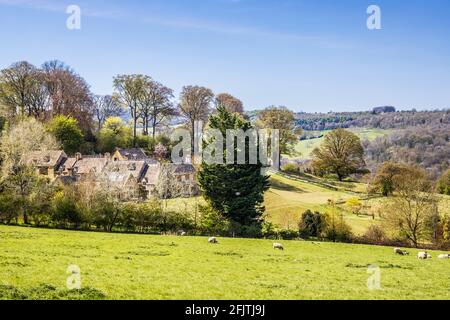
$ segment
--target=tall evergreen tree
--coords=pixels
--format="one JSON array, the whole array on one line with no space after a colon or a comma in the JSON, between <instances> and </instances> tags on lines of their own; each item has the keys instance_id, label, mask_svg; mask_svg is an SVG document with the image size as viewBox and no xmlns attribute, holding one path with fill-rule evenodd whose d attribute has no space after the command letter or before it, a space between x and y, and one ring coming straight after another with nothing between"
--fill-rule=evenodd
<instances>
[{"instance_id":1,"label":"tall evergreen tree","mask_svg":"<svg viewBox=\"0 0 450 320\"><path fill-rule=\"evenodd\" d=\"M226 133L227 129L235 130L240 129L246 131L252 128L251 124L236 113L232 113L228 111L223 107L219 107L216 113L211 116L209 120L209 127L212 129L218 129L224 137L223 164L207 164L203 161L199 175L199 184L202 190L204 197L212 207L232 222L237 223L243 226L248 226L258 224L265 210L263 205L264 197L264 192L269 188L268 176L261 175L261 170L263 166L259 160L257 164L249 164L249 142L247 138L245 151L246 155L246 164L237 164L236 160L233 164L226 164ZM235 153L243 151L238 149L236 141L233 148ZM204 145L209 144L213 141L204 141Z\"/></svg>"}]
</instances>

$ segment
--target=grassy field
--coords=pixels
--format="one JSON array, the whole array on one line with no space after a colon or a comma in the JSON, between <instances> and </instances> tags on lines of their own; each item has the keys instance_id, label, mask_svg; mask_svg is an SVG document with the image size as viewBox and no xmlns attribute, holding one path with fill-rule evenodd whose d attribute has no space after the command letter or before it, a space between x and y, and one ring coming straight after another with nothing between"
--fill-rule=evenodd
<instances>
[{"instance_id":1,"label":"grassy field","mask_svg":"<svg viewBox=\"0 0 450 320\"><path fill-rule=\"evenodd\" d=\"M295 151L299 154L291 157L294 158L309 159L311 153L315 148L320 147L321 144L325 138L321 138L299 141L296 146ZM356 134L363 140L367 140L372 141L379 137L387 136L392 133L392 130L376 129L353 128L349 129L349 130ZM330 131L314 131L313 133L316 135L328 133Z\"/></svg>"},{"instance_id":2,"label":"grassy field","mask_svg":"<svg viewBox=\"0 0 450 320\"><path fill-rule=\"evenodd\" d=\"M271 176L271 188L265 195L265 203L268 220L277 224L285 228L291 228L296 229L301 215L306 209L315 210L323 213L330 209L328 203L328 199L338 203L345 203L348 199L363 196L342 189L334 190L318 185L312 184L306 181L294 180L278 175ZM371 224L379 222L375 220L371 217L367 216L357 216L345 210L340 210L347 222L352 227L352 231L356 234L363 234ZM360 185L354 189L362 189Z\"/></svg>"},{"instance_id":3,"label":"grassy field","mask_svg":"<svg viewBox=\"0 0 450 320\"><path fill-rule=\"evenodd\" d=\"M207 238L90 233L0 226L0 298L47 299L218 299L450 299L450 260L436 260L437 252L433 252L433 260L419 261L416 257L416 250L411 250L411 256L395 256L391 247L383 247L299 241L284 241L285 251L272 250L272 240L220 239L217 245L207 244ZM81 283L83 290L78 293L66 290L67 268L73 264L79 266L81 273ZM368 265L376 265L381 268L381 290L370 291L367 286Z\"/></svg>"}]
</instances>

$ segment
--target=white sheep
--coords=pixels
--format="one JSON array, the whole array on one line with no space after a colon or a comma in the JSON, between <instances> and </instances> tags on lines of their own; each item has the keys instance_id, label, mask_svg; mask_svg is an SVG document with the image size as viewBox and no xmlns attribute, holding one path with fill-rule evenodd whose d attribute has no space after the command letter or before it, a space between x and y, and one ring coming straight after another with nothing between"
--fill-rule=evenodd
<instances>
[{"instance_id":1,"label":"white sheep","mask_svg":"<svg viewBox=\"0 0 450 320\"><path fill-rule=\"evenodd\" d=\"M187 234L187 233L183 231L183 232L180 233L180 236L186 236Z\"/></svg>"},{"instance_id":2,"label":"white sheep","mask_svg":"<svg viewBox=\"0 0 450 320\"><path fill-rule=\"evenodd\" d=\"M218 242L216 237L210 237L208 240L209 243L213 244L217 244Z\"/></svg>"},{"instance_id":3,"label":"white sheep","mask_svg":"<svg viewBox=\"0 0 450 320\"><path fill-rule=\"evenodd\" d=\"M406 251L399 248L394 248L394 253L400 255L409 255L409 252Z\"/></svg>"},{"instance_id":4,"label":"white sheep","mask_svg":"<svg viewBox=\"0 0 450 320\"><path fill-rule=\"evenodd\" d=\"M432 257L429 253L425 252L419 252L418 255L418 259L422 260L431 259Z\"/></svg>"},{"instance_id":5,"label":"white sheep","mask_svg":"<svg viewBox=\"0 0 450 320\"><path fill-rule=\"evenodd\" d=\"M274 243L273 245L273 249L284 250L284 248L282 244L278 243Z\"/></svg>"},{"instance_id":6,"label":"white sheep","mask_svg":"<svg viewBox=\"0 0 450 320\"><path fill-rule=\"evenodd\" d=\"M438 256L438 259L450 259L450 254L442 254Z\"/></svg>"}]
</instances>

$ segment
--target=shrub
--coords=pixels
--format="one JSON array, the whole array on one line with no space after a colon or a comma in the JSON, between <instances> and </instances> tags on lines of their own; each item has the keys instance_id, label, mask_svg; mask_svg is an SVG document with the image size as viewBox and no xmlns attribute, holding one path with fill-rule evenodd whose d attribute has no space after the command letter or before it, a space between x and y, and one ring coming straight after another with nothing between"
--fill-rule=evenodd
<instances>
[{"instance_id":1,"label":"shrub","mask_svg":"<svg viewBox=\"0 0 450 320\"><path fill-rule=\"evenodd\" d=\"M264 221L261 226L261 232L263 237L267 239L277 239L278 237L278 230L274 223L268 221Z\"/></svg>"},{"instance_id":2,"label":"shrub","mask_svg":"<svg viewBox=\"0 0 450 320\"><path fill-rule=\"evenodd\" d=\"M450 169L443 174L438 183L438 186L437 186L439 194L450 195Z\"/></svg>"},{"instance_id":3,"label":"shrub","mask_svg":"<svg viewBox=\"0 0 450 320\"><path fill-rule=\"evenodd\" d=\"M61 191L56 194L52 201L52 221L64 227L71 225L77 228L84 222L83 214L78 205L78 200L74 192L68 188L62 191Z\"/></svg>"},{"instance_id":4,"label":"shrub","mask_svg":"<svg viewBox=\"0 0 450 320\"><path fill-rule=\"evenodd\" d=\"M199 205L199 211L201 215L200 222L200 229L203 234L214 235L227 235L230 228L230 222L220 214L220 213L213 209L208 205Z\"/></svg>"},{"instance_id":5,"label":"shrub","mask_svg":"<svg viewBox=\"0 0 450 320\"><path fill-rule=\"evenodd\" d=\"M293 240L298 238L298 232L294 230L288 229L283 229L279 231L279 237L284 240Z\"/></svg>"},{"instance_id":6,"label":"shrub","mask_svg":"<svg viewBox=\"0 0 450 320\"><path fill-rule=\"evenodd\" d=\"M387 239L386 234L383 229L379 226L375 225L371 225L367 230L363 236L363 238L366 243L373 244L381 244L385 243Z\"/></svg>"},{"instance_id":7,"label":"shrub","mask_svg":"<svg viewBox=\"0 0 450 320\"><path fill-rule=\"evenodd\" d=\"M327 239L336 242L347 242L351 240L353 236L351 230L350 226L345 222L342 215L338 214L334 211L325 214L325 227L323 232L323 236Z\"/></svg>"},{"instance_id":8,"label":"shrub","mask_svg":"<svg viewBox=\"0 0 450 320\"><path fill-rule=\"evenodd\" d=\"M288 163L282 167L282 171L291 174L298 174L300 173L300 169L298 165L294 163Z\"/></svg>"},{"instance_id":9,"label":"shrub","mask_svg":"<svg viewBox=\"0 0 450 320\"><path fill-rule=\"evenodd\" d=\"M300 237L304 238L313 237L319 237L322 232L324 225L324 216L318 212L313 212L307 209L302 215L299 225L299 233Z\"/></svg>"}]
</instances>

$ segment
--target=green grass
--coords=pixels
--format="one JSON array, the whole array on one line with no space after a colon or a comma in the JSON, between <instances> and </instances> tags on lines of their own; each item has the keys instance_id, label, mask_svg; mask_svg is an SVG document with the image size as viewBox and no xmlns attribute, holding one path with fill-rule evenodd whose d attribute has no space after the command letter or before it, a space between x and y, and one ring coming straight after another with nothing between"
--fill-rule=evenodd
<instances>
[{"instance_id":1,"label":"green grass","mask_svg":"<svg viewBox=\"0 0 450 320\"><path fill-rule=\"evenodd\" d=\"M378 219L374 221L372 217L364 216L357 216L347 211L344 204L350 198L364 196L355 194L346 190L346 186L352 185L354 189L362 189L361 186L350 183L339 184L335 187L339 190L334 190L318 185L309 183L308 181L295 180L278 175L272 175L271 180L271 188L265 193L265 206L268 220L284 228L296 229L301 215L307 209L324 213L331 208L328 204L328 200L340 203L339 207L340 211L344 216L345 221L349 224L355 234L363 234L371 224L379 222Z\"/></svg>"},{"instance_id":2,"label":"green grass","mask_svg":"<svg viewBox=\"0 0 450 320\"><path fill-rule=\"evenodd\" d=\"M296 241L283 241L285 251L272 250L272 240L220 239L217 245L209 245L206 238L92 233L0 226L0 298L33 299L267 299L450 299L450 260L436 260L437 252L433 252L433 260L419 261L416 257L417 250L411 250L411 256L395 256L391 247L387 247ZM80 267L83 292L75 292L66 290L66 268L73 263ZM367 266L372 264L381 267L381 290L371 291L367 289Z\"/></svg>"},{"instance_id":3,"label":"green grass","mask_svg":"<svg viewBox=\"0 0 450 320\"><path fill-rule=\"evenodd\" d=\"M299 155L292 156L291 158L295 158L299 157L303 159L309 159L312 151L321 145L324 139L323 137L321 138L313 139L309 140L299 141L295 147L295 150ZM392 133L392 130L376 129L355 128L351 128L350 131L356 134L363 140L367 140L372 141L379 137L387 136ZM317 135L323 134L326 135L329 131L314 131L313 133Z\"/></svg>"}]
</instances>

